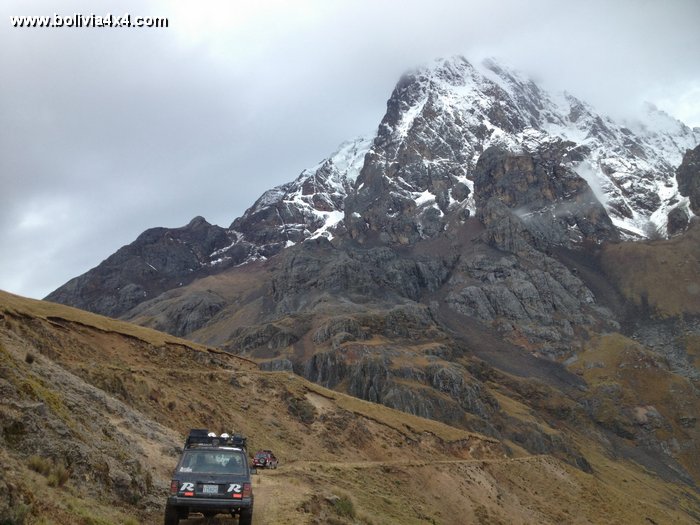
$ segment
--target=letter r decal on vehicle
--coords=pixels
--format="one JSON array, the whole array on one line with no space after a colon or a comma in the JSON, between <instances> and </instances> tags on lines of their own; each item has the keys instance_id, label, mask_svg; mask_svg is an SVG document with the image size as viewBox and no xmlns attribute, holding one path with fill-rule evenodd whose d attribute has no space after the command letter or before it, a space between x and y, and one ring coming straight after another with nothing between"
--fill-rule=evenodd
<instances>
[{"instance_id":1,"label":"letter r decal on vehicle","mask_svg":"<svg viewBox=\"0 0 700 525\"><path fill-rule=\"evenodd\" d=\"M240 493L242 490L242 486L239 484L230 484L230 485L227 490L227 492L231 492Z\"/></svg>"},{"instance_id":2,"label":"letter r decal on vehicle","mask_svg":"<svg viewBox=\"0 0 700 525\"><path fill-rule=\"evenodd\" d=\"M187 491L194 491L194 483L190 482L185 482L181 485L180 490L180 492Z\"/></svg>"}]
</instances>

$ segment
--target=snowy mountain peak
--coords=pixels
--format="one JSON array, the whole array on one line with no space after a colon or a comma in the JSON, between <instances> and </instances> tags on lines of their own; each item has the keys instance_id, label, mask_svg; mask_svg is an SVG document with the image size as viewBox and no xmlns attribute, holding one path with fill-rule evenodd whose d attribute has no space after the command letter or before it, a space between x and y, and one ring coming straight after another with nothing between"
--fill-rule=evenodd
<instances>
[{"instance_id":1,"label":"snowy mountain peak","mask_svg":"<svg viewBox=\"0 0 700 525\"><path fill-rule=\"evenodd\" d=\"M569 93L550 93L525 76L501 65L492 58L474 66L462 56L435 61L404 76L397 85L387 104L387 112L379 127L377 138L369 154L373 167L366 166L358 180L357 208L352 211L375 222L383 210L407 209L406 205L397 205L397 200L411 200L427 191L435 196L432 206L444 214L456 205L475 211L463 186L472 191L473 171L482 153L492 145L514 153L532 153L557 143L566 144L565 161L574 172L585 179L623 235L636 238L665 232L668 213L673 207L687 207L687 201L678 195L674 172L684 151L700 143L700 134L653 107L646 108L636 123L618 122L597 112L593 107ZM390 191L393 204L375 206L377 191ZM413 227L420 229L425 221L418 218ZM461 202L453 197L455 193L462 197Z\"/></svg>"},{"instance_id":2,"label":"snowy mountain peak","mask_svg":"<svg viewBox=\"0 0 700 525\"><path fill-rule=\"evenodd\" d=\"M295 180L266 191L229 229L234 240L230 254L216 259L218 264L228 257L237 263L267 257L303 240L321 237L332 239L336 228L342 224L354 236L373 229L387 239L405 243L442 231L455 213L464 218L477 213L478 196L474 185L476 165L485 150L494 147L516 154L561 158L573 178L581 179L595 199L607 214L624 237L641 238L665 231L668 213L676 207L688 208L688 200L678 194L674 171L684 150L700 142L700 134L650 106L633 122L617 122L568 92L550 93L523 74L490 59L476 65L461 56L438 59L401 77L387 103L387 110L374 138L360 138L343 143L335 152L311 168L303 170ZM579 231L571 231L570 240L580 239ZM585 191L577 185L576 196Z\"/></svg>"},{"instance_id":3,"label":"snowy mountain peak","mask_svg":"<svg viewBox=\"0 0 700 525\"><path fill-rule=\"evenodd\" d=\"M230 227L230 231L235 233L235 241L217 262L233 261L238 264L269 257L283 249L309 238L325 237L331 240L333 227L342 219L345 199L361 168L365 155L372 143L372 138L361 137L342 143L334 153L311 168L306 169L293 181L268 190L240 217L235 220Z\"/></svg>"}]
</instances>

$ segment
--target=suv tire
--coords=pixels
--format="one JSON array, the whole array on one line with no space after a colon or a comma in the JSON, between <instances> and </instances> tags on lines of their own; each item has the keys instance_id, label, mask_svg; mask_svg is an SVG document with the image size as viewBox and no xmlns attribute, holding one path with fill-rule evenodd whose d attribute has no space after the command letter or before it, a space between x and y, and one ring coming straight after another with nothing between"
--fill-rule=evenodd
<instances>
[{"instance_id":1,"label":"suv tire","mask_svg":"<svg viewBox=\"0 0 700 525\"><path fill-rule=\"evenodd\" d=\"M252 523L253 509L251 508L249 509L243 510L241 511L238 524L241 525L252 525Z\"/></svg>"},{"instance_id":2,"label":"suv tire","mask_svg":"<svg viewBox=\"0 0 700 525\"><path fill-rule=\"evenodd\" d=\"M181 518L182 514L178 509L169 505L166 505L164 521L164 525L178 525Z\"/></svg>"}]
</instances>

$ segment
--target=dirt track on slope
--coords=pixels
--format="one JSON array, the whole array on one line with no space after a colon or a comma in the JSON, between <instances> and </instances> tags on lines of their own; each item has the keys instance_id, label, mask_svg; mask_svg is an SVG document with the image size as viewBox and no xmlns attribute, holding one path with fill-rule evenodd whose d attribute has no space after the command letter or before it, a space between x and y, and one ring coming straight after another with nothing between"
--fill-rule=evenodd
<instances>
[{"instance_id":1,"label":"dirt track on slope","mask_svg":"<svg viewBox=\"0 0 700 525\"><path fill-rule=\"evenodd\" d=\"M457 459L453 460L424 461L408 460L384 461L333 462L317 461L294 461L275 470L261 470L258 474L253 476L255 503L253 525L289 525L298 523L298 516L291 516L287 511L295 506L307 496L311 495L302 481L320 470L353 471L368 469L383 471L394 469L419 469L440 465L460 465L479 467L499 463L521 463L536 462L547 456L530 456L519 458L478 460L474 459L466 460ZM183 521L179 525L234 525L238 520L220 516L208 521L203 518L193 518Z\"/></svg>"}]
</instances>

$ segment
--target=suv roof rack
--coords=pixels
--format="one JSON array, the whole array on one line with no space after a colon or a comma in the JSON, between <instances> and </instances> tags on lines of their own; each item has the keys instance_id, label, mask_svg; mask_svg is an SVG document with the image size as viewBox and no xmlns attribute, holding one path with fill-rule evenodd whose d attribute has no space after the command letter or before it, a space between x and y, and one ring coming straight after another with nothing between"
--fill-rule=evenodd
<instances>
[{"instance_id":1,"label":"suv roof rack","mask_svg":"<svg viewBox=\"0 0 700 525\"><path fill-rule=\"evenodd\" d=\"M246 449L247 438L243 434L237 433L228 434L224 433L218 436L213 432L211 432L206 429L191 429L185 443L185 449L194 448L224 446L229 446Z\"/></svg>"}]
</instances>

